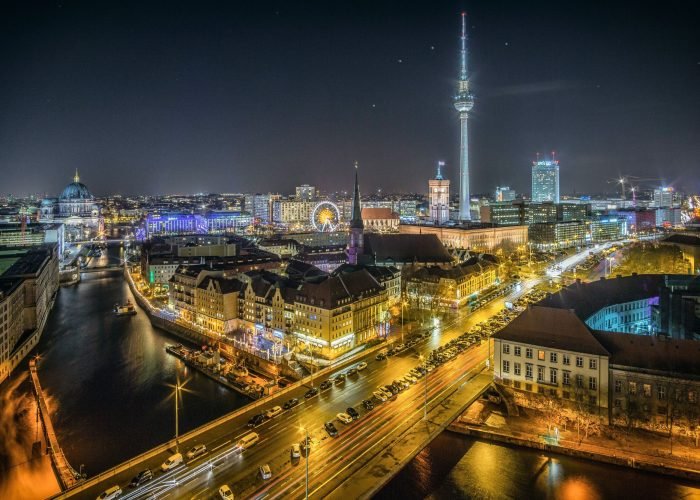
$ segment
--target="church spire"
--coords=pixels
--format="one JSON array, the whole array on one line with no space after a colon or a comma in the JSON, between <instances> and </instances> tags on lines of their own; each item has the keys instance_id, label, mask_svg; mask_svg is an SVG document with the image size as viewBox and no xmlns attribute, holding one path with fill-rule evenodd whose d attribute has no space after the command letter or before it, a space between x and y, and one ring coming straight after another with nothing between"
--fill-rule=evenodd
<instances>
[{"instance_id":1,"label":"church spire","mask_svg":"<svg viewBox=\"0 0 700 500\"><path fill-rule=\"evenodd\" d=\"M355 178L353 199L352 212L352 219L350 223L350 232L348 244L346 251L348 263L353 265L357 265L361 259L361 255L363 251L364 241L363 231L364 227L362 217L358 177L358 165L355 161Z\"/></svg>"},{"instance_id":2,"label":"church spire","mask_svg":"<svg viewBox=\"0 0 700 500\"><path fill-rule=\"evenodd\" d=\"M352 218L350 226L352 228L358 228L362 229L363 225L361 209L361 202L359 189L358 174L358 164L359 163L355 162L355 175L354 190L352 210Z\"/></svg>"},{"instance_id":3,"label":"church spire","mask_svg":"<svg viewBox=\"0 0 700 500\"><path fill-rule=\"evenodd\" d=\"M78 183L80 181L79 172L78 174L78 169L76 168L74 177L73 179L75 183Z\"/></svg>"}]
</instances>

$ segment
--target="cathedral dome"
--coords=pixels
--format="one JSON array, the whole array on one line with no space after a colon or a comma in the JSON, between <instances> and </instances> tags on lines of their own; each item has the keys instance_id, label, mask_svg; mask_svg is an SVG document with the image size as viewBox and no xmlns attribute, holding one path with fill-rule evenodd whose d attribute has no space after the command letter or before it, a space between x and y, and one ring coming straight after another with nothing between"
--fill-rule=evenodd
<instances>
[{"instance_id":1,"label":"cathedral dome","mask_svg":"<svg viewBox=\"0 0 700 500\"><path fill-rule=\"evenodd\" d=\"M79 176L76 169L76 173L74 177L74 181L65 188L61 194L60 197L61 200L92 200L93 196L90 192L86 186L79 181Z\"/></svg>"}]
</instances>

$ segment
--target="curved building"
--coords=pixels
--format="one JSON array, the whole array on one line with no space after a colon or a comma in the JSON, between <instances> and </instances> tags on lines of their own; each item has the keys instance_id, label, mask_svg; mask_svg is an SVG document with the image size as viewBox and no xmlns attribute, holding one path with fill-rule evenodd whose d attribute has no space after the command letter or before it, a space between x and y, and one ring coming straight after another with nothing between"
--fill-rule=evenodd
<instances>
[{"instance_id":1,"label":"curved building","mask_svg":"<svg viewBox=\"0 0 700 500\"><path fill-rule=\"evenodd\" d=\"M49 198L42 200L40 207L40 222L60 222L67 225L67 240L85 239L83 238L101 230L101 221L100 208L86 185L80 182L80 178L77 169L72 182L66 186L57 198ZM87 235L82 233L81 229L87 231Z\"/></svg>"}]
</instances>

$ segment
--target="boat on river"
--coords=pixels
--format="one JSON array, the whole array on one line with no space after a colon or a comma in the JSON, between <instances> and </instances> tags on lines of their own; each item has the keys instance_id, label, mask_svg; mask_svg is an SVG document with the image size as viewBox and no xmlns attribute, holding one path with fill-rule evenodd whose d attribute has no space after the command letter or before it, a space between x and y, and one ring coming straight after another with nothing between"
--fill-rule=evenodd
<instances>
[{"instance_id":1,"label":"boat on river","mask_svg":"<svg viewBox=\"0 0 700 500\"><path fill-rule=\"evenodd\" d=\"M117 316L135 315L137 312L134 306L129 299L125 304L115 304L113 311Z\"/></svg>"}]
</instances>

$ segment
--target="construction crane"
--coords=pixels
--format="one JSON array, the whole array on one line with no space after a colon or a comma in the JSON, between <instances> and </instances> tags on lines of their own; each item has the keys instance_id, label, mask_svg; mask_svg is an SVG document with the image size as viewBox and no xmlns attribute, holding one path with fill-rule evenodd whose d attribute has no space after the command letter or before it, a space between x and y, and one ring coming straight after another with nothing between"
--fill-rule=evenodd
<instances>
[{"instance_id":1,"label":"construction crane","mask_svg":"<svg viewBox=\"0 0 700 500\"><path fill-rule=\"evenodd\" d=\"M661 181L662 183L665 179L657 178L643 178L631 175L622 175L618 178L608 180L608 183L615 183L620 185L621 191L622 200L625 201L626 197L625 185L630 186L632 194L633 205L636 205L636 193L639 186L631 184L637 184L643 182Z\"/></svg>"}]
</instances>

